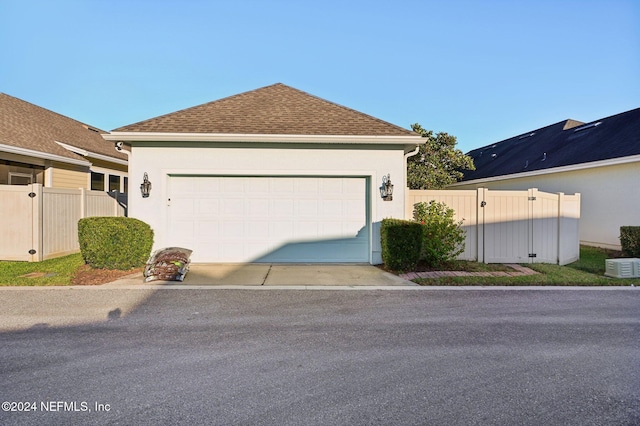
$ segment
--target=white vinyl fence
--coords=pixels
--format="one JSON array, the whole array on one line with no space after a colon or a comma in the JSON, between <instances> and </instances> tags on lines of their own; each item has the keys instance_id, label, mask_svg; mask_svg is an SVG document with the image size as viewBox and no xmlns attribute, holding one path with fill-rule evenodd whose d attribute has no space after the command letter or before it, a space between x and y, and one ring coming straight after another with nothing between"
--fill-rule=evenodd
<instances>
[{"instance_id":1,"label":"white vinyl fence","mask_svg":"<svg viewBox=\"0 0 640 426\"><path fill-rule=\"evenodd\" d=\"M488 263L553 263L563 265L579 260L579 244L580 194L568 195L561 193L552 194L539 191L535 188L524 191L503 191L481 188L476 190L407 190L405 216L408 220L413 218L413 207L415 203L434 201L444 203L455 211L456 221L463 221L463 228L466 234L465 250L457 259L470 260Z\"/></svg>"},{"instance_id":2,"label":"white vinyl fence","mask_svg":"<svg viewBox=\"0 0 640 426\"><path fill-rule=\"evenodd\" d=\"M69 189L45 188L40 184L24 185L0 185L0 260L29 261L40 261L73 253L79 251L77 224L80 218L95 216L125 216L126 194L110 193L80 189Z\"/></svg>"}]
</instances>

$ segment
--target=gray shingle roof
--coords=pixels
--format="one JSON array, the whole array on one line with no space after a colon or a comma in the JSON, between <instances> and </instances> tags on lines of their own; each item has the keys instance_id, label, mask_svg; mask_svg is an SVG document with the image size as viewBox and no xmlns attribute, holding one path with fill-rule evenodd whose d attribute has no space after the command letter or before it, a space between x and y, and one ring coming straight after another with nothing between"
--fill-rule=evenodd
<instances>
[{"instance_id":1,"label":"gray shingle roof","mask_svg":"<svg viewBox=\"0 0 640 426\"><path fill-rule=\"evenodd\" d=\"M472 151L468 153L474 160L476 170L465 172L463 181L467 181L555 168L618 158L640 155L640 108L635 109L588 123L584 123L573 120L567 120L495 143Z\"/></svg>"},{"instance_id":2,"label":"gray shingle roof","mask_svg":"<svg viewBox=\"0 0 640 426\"><path fill-rule=\"evenodd\" d=\"M54 142L60 142L92 152L122 160L127 160L126 155L117 152L114 148L113 143L105 140L100 135L107 132L6 94L0 92L0 144L8 145L77 160L84 158L73 153Z\"/></svg>"},{"instance_id":3,"label":"gray shingle roof","mask_svg":"<svg viewBox=\"0 0 640 426\"><path fill-rule=\"evenodd\" d=\"M417 136L414 132L346 107L330 102L294 88L279 83L218 100L118 128L114 132L200 133L223 134L308 135Z\"/></svg>"}]
</instances>

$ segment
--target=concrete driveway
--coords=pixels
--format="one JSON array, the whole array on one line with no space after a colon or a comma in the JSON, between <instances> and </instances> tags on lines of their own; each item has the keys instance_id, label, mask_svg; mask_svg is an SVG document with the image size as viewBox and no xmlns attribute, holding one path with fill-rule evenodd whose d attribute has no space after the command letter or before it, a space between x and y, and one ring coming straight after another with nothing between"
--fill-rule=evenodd
<instances>
[{"instance_id":1,"label":"concrete driveway","mask_svg":"<svg viewBox=\"0 0 640 426\"><path fill-rule=\"evenodd\" d=\"M169 281L153 281L145 284L143 274L139 274L121 279L109 284L115 286L136 286L141 284L152 285L239 286L383 286L417 286L417 284L394 275L368 264L256 264L191 264L183 282Z\"/></svg>"}]
</instances>

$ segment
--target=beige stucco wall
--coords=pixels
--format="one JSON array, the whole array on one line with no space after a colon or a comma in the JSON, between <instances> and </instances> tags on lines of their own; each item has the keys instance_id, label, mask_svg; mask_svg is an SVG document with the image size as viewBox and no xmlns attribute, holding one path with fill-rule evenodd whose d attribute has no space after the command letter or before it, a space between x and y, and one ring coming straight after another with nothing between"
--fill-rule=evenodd
<instances>
[{"instance_id":1,"label":"beige stucco wall","mask_svg":"<svg viewBox=\"0 0 640 426\"><path fill-rule=\"evenodd\" d=\"M547 192L562 192L566 194L581 193L580 239L582 244L618 249L620 248L619 233L620 226L632 225L640 226L640 162L629 163L520 178L514 178L469 184L456 184L449 189L473 189L481 187L505 190L519 190L534 188Z\"/></svg>"}]
</instances>

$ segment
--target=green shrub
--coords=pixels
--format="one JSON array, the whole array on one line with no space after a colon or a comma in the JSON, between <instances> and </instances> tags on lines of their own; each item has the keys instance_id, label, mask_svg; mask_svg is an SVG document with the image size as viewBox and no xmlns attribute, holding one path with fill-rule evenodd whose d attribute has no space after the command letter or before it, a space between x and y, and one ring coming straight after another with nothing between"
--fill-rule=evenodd
<instances>
[{"instance_id":1,"label":"green shrub","mask_svg":"<svg viewBox=\"0 0 640 426\"><path fill-rule=\"evenodd\" d=\"M621 226L620 229L620 240L622 248L623 255L629 257L640 257L640 226Z\"/></svg>"},{"instance_id":2,"label":"green shrub","mask_svg":"<svg viewBox=\"0 0 640 426\"><path fill-rule=\"evenodd\" d=\"M149 225L137 219L125 217L91 217L81 219L78 223L78 235L80 248L84 262L94 268L126 270L144 265L149 257L153 242L153 232Z\"/></svg>"},{"instance_id":3,"label":"green shrub","mask_svg":"<svg viewBox=\"0 0 640 426\"><path fill-rule=\"evenodd\" d=\"M403 271L414 269L418 264L420 255L421 235L421 225L415 222L396 219L383 219L381 226L381 239L382 257L386 267L392 270Z\"/></svg>"},{"instance_id":4,"label":"green shrub","mask_svg":"<svg viewBox=\"0 0 640 426\"><path fill-rule=\"evenodd\" d=\"M464 246L465 234L462 228L462 222L456 222L454 218L455 211L443 203L433 201L427 202L415 203L413 215L415 220L422 224L422 241L420 259L425 262L428 266L433 267L441 265L446 262L453 260L464 251Z\"/></svg>"}]
</instances>

